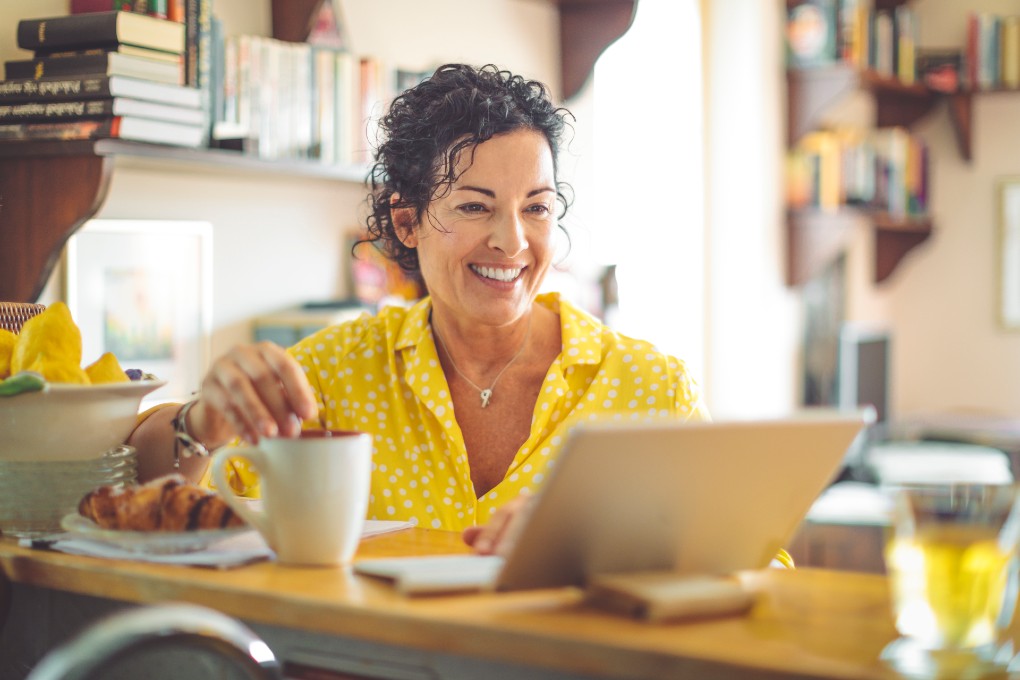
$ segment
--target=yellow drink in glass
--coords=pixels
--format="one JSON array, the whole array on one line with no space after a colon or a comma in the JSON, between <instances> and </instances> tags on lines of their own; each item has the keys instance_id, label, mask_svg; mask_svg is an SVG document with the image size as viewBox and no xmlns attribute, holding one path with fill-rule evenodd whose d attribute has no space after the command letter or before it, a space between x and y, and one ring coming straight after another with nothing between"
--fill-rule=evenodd
<instances>
[{"instance_id":1,"label":"yellow drink in glass","mask_svg":"<svg viewBox=\"0 0 1020 680\"><path fill-rule=\"evenodd\" d=\"M885 554L896 626L901 635L883 650L881 658L906 677L969 680L1004 671L1013 655L1010 642L1003 634L1012 619L1018 588L1016 551L1020 535L1020 495L1015 484L966 484L946 483L909 485L890 490L894 500L890 539Z\"/></svg>"},{"instance_id":2,"label":"yellow drink in glass","mask_svg":"<svg viewBox=\"0 0 1020 680\"><path fill-rule=\"evenodd\" d=\"M892 539L886 557L892 579L892 591L898 631L932 648L965 648L995 643L999 620L1005 601L1004 597L1011 554L1002 550L994 530L987 527L959 526L934 526L920 529L915 537Z\"/></svg>"}]
</instances>

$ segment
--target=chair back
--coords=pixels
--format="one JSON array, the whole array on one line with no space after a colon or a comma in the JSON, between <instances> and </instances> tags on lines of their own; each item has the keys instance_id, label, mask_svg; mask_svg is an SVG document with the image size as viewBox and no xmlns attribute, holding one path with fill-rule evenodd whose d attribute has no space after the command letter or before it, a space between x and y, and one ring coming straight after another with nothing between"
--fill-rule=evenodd
<instances>
[{"instance_id":1,"label":"chair back","mask_svg":"<svg viewBox=\"0 0 1020 680\"><path fill-rule=\"evenodd\" d=\"M179 652L202 650L213 653L252 680L278 680L282 678L281 667L270 649L262 639L242 623L218 611L201 606L182 603L165 603L122 610L100 620L46 655L29 675L27 680L100 680L109 676L112 665L139 651L175 646ZM212 677L223 678L224 668L210 669Z\"/></svg>"},{"instance_id":2,"label":"chair back","mask_svg":"<svg viewBox=\"0 0 1020 680\"><path fill-rule=\"evenodd\" d=\"M0 302L0 328L10 331L14 333L19 333L24 322L43 311L46 307L40 304L19 302Z\"/></svg>"}]
</instances>

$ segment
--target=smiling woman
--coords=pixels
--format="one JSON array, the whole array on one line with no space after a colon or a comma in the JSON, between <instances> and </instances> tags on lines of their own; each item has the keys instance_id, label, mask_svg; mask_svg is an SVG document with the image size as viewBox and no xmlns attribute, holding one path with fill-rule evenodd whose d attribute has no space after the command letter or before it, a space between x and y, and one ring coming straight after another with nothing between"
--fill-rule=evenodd
<instances>
[{"instance_id":1,"label":"smiling woman","mask_svg":"<svg viewBox=\"0 0 1020 680\"><path fill-rule=\"evenodd\" d=\"M460 531L491 521L501 528L520 496L540 490L572 426L583 420L659 418L686 419L704 416L700 394L681 361L657 351L651 344L617 334L557 294L538 294L553 257L552 239L569 202L557 177L557 155L568 112L553 106L544 85L496 68L450 64L396 99L381 123L383 141L375 156L368 223L371 244L423 282L429 294L409 309L395 307L323 330L286 351L268 343L237 348L217 361L205 379L200 397L177 422L190 438L212 449L237 435L251 441L270 436L295 436L301 426L369 432L374 442L369 518L406 520L435 528ZM171 455L173 408L144 420L130 442L150 456ZM498 531L475 546L483 550Z\"/></svg>"}]
</instances>

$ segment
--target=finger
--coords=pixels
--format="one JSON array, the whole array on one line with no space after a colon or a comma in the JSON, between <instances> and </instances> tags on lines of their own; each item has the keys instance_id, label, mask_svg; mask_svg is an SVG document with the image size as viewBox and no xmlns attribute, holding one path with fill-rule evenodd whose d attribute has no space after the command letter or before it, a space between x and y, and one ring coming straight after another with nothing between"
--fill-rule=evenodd
<instances>
[{"instance_id":1,"label":"finger","mask_svg":"<svg viewBox=\"0 0 1020 680\"><path fill-rule=\"evenodd\" d=\"M499 547L507 526L510 520L510 514L502 510L495 513L489 523L482 527L479 532L472 545L477 553L486 555L495 553Z\"/></svg>"},{"instance_id":2,"label":"finger","mask_svg":"<svg viewBox=\"0 0 1020 680\"><path fill-rule=\"evenodd\" d=\"M469 546L473 547L479 535L480 535L484 527L478 526L469 526L462 531L462 540Z\"/></svg>"},{"instance_id":3,"label":"finger","mask_svg":"<svg viewBox=\"0 0 1020 680\"><path fill-rule=\"evenodd\" d=\"M233 422L240 434L250 441L257 441L260 436L275 436L278 430L275 420L265 404L255 383L258 378L253 377L252 373L259 374L261 360L251 356L255 351L250 348L240 348L231 352L229 356L218 362L208 377L203 391L214 396L223 413Z\"/></svg>"},{"instance_id":4,"label":"finger","mask_svg":"<svg viewBox=\"0 0 1020 680\"><path fill-rule=\"evenodd\" d=\"M256 416L256 424L261 436L274 437L279 435L294 436L300 431L300 420L292 408L276 368L285 364L288 358L282 349L269 342L252 346L236 355L238 366L253 386L258 405L251 413Z\"/></svg>"},{"instance_id":5,"label":"finger","mask_svg":"<svg viewBox=\"0 0 1020 680\"><path fill-rule=\"evenodd\" d=\"M304 368L288 353L280 347L274 344L266 342L258 345L259 350L267 364L276 376L283 390L290 411L300 420L309 420L318 416L318 408L315 396L306 376ZM300 422L294 423L292 418L290 423L297 428L290 435L296 435L300 429Z\"/></svg>"}]
</instances>

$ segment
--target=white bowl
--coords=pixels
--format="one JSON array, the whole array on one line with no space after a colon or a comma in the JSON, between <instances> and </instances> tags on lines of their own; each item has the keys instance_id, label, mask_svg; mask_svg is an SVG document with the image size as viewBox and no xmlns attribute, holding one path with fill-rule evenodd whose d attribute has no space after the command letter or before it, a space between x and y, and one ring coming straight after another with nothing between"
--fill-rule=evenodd
<instances>
[{"instance_id":1,"label":"white bowl","mask_svg":"<svg viewBox=\"0 0 1020 680\"><path fill-rule=\"evenodd\" d=\"M124 442L134 428L143 396L167 383L156 380L143 380L120 383L93 385L50 384L45 391L25 393L8 397L0 397L0 461L72 461L98 458L107 451Z\"/></svg>"}]
</instances>

